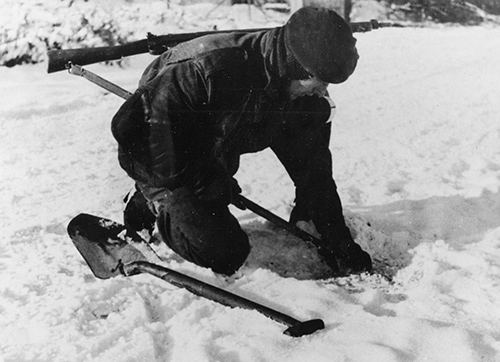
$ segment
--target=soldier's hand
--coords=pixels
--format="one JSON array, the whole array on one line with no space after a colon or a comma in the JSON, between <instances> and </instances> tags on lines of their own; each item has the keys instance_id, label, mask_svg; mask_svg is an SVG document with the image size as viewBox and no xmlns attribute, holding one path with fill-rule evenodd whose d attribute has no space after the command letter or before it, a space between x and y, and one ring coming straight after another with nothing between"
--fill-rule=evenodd
<instances>
[{"instance_id":1,"label":"soldier's hand","mask_svg":"<svg viewBox=\"0 0 500 362\"><path fill-rule=\"evenodd\" d=\"M235 178L232 178L232 182L233 182L232 186L231 197L231 204L233 205L241 210L246 210L246 207L244 201L240 196L242 190L237 181Z\"/></svg>"},{"instance_id":2,"label":"soldier's hand","mask_svg":"<svg viewBox=\"0 0 500 362\"><path fill-rule=\"evenodd\" d=\"M219 173L205 186L194 191L195 193L200 200L208 202L219 202L223 203L227 205L231 203L235 200L237 195L241 194L241 189L235 179L223 173Z\"/></svg>"},{"instance_id":3,"label":"soldier's hand","mask_svg":"<svg viewBox=\"0 0 500 362\"><path fill-rule=\"evenodd\" d=\"M344 241L340 241L331 241L327 247L321 248L318 251L328 265L330 265L335 273L335 269L331 266L335 266L339 276L342 275L356 274L364 272L370 272L372 269L372 263L370 255L366 252L357 244L353 240Z\"/></svg>"}]
</instances>

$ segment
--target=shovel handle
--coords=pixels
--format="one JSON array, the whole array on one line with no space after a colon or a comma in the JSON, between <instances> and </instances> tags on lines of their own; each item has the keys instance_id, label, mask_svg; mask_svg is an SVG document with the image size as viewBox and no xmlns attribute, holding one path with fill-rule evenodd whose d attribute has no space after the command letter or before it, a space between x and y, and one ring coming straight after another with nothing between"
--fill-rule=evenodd
<instances>
[{"instance_id":1,"label":"shovel handle","mask_svg":"<svg viewBox=\"0 0 500 362\"><path fill-rule=\"evenodd\" d=\"M136 261L122 266L122 271L126 276L141 273L148 273L181 288L188 290L194 294L233 308L243 308L257 311L269 318L274 320L289 327L284 333L291 336L297 337L313 333L317 330L325 328L322 320L318 319L302 322L294 318L265 306L211 285L165 267L144 261Z\"/></svg>"}]
</instances>

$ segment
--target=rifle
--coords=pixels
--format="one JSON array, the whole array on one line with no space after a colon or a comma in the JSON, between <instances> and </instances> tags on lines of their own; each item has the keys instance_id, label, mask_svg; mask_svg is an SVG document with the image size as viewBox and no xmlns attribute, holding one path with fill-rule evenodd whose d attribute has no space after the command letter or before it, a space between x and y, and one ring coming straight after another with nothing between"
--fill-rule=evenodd
<instances>
[{"instance_id":1,"label":"rifle","mask_svg":"<svg viewBox=\"0 0 500 362\"><path fill-rule=\"evenodd\" d=\"M255 29L250 29L228 30L170 34L158 36L148 33L146 39L136 41L121 45L89 48L66 49L52 50L48 50L48 73L56 72L67 69L70 62L81 66L104 61L120 60L124 57L148 52L153 55L159 55L170 48L180 43L200 37L205 35L220 34L235 32L239 33L248 32L255 32L271 30L273 28L257 28ZM400 26L401 25L391 23L379 22L376 20L349 23L353 32L365 32L384 27Z\"/></svg>"}]
</instances>

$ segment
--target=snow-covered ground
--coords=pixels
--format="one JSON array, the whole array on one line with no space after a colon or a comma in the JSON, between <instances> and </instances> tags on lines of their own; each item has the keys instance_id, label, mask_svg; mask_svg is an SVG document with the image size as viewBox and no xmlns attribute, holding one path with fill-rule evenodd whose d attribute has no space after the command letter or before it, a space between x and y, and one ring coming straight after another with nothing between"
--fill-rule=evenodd
<instances>
[{"instance_id":1,"label":"snow-covered ground","mask_svg":"<svg viewBox=\"0 0 500 362\"><path fill-rule=\"evenodd\" d=\"M377 274L330 279L313 249L247 212L236 212L251 237L253 250L240 278L228 283L209 271L178 259L161 245L154 246L171 267L304 320L322 317L327 329L297 340L282 334L284 327L253 311L226 308L145 275L103 281L95 279L64 230L71 217L83 211L121 220L121 198L133 184L119 168L109 122L122 100L81 79L62 73L46 75L44 65L0 69L0 230L0 360L13 361L471 361L500 361L500 29L487 27L425 29L385 29L357 35L361 58L357 71L347 83L329 88L338 106L333 129L334 171L350 224L360 243L374 255ZM244 156L238 179L245 195L286 218L293 198L292 184L271 152ZM132 91L150 56L135 57L125 68L97 66L87 67Z\"/></svg>"}]
</instances>

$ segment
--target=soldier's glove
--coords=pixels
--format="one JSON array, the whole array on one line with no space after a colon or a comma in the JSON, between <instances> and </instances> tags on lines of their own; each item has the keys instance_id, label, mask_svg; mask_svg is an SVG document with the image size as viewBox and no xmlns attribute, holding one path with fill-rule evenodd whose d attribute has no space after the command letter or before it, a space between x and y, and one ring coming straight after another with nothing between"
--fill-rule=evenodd
<instances>
[{"instance_id":1,"label":"soldier's glove","mask_svg":"<svg viewBox=\"0 0 500 362\"><path fill-rule=\"evenodd\" d=\"M340 270L338 262L336 257L332 250L326 247L321 247L321 246L317 248L318 253L323 261L329 266L335 277L336 276L342 276L344 275Z\"/></svg>"},{"instance_id":2,"label":"soldier's glove","mask_svg":"<svg viewBox=\"0 0 500 362\"><path fill-rule=\"evenodd\" d=\"M227 205L231 203L235 198L242 191L238 184L237 180L221 171L215 173L211 179L204 185L200 185L194 188L195 195L201 200L207 202L219 202Z\"/></svg>"},{"instance_id":3,"label":"soldier's glove","mask_svg":"<svg viewBox=\"0 0 500 362\"><path fill-rule=\"evenodd\" d=\"M340 275L344 275L355 274L365 272L370 272L372 269L372 261L370 255L366 252L356 243L352 239L340 240L332 240L331 238L327 238L328 242L328 246L324 248L320 248L319 252L328 264L328 258L334 258L338 267L338 271Z\"/></svg>"}]
</instances>

